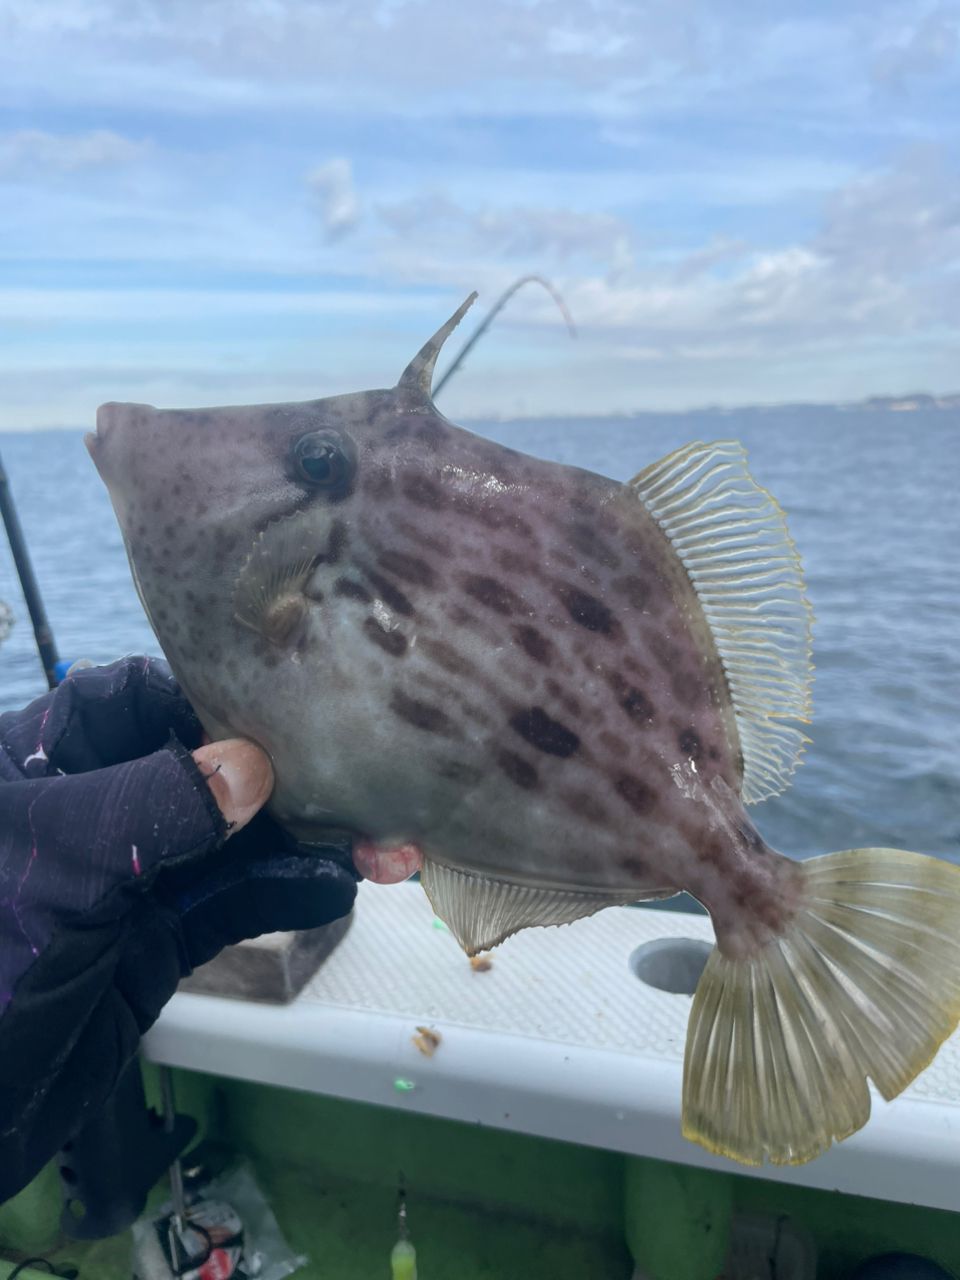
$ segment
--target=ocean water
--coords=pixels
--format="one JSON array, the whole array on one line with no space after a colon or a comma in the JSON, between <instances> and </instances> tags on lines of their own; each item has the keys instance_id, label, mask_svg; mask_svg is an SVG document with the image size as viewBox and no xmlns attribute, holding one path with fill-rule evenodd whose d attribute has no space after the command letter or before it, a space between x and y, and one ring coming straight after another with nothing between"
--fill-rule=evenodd
<instances>
[{"instance_id":1,"label":"ocean water","mask_svg":"<svg viewBox=\"0 0 960 1280\"><path fill-rule=\"evenodd\" d=\"M689 441L739 438L748 449L754 476L781 500L801 552L816 618L813 741L789 791L754 808L753 817L768 842L796 857L866 845L906 847L960 861L960 508L960 409L920 410L783 408L597 419L474 424L475 430L522 450L624 479L667 452ZM83 447L81 431L0 435L3 456L61 656L106 661L127 653L160 652L132 587L121 540L105 491ZM0 535L0 597L13 606L17 625L0 650L0 710L19 707L46 689L8 547Z\"/></svg>"}]
</instances>

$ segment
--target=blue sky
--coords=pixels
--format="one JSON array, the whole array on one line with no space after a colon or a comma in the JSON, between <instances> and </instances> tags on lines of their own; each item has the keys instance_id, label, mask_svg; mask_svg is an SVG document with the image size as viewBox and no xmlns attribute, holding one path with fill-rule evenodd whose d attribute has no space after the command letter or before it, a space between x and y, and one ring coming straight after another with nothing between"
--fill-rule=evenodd
<instances>
[{"instance_id":1,"label":"blue sky","mask_svg":"<svg viewBox=\"0 0 960 1280\"><path fill-rule=\"evenodd\" d=\"M104 399L138 400L168 406L306 398L392 383L416 348L472 288L488 306L517 275L541 272L562 292L580 333L573 342L546 292L521 292L442 398L450 417L607 412L960 391L960 3L674 1L669 5L618 0L348 0L0 0L0 429L87 424Z\"/></svg>"}]
</instances>

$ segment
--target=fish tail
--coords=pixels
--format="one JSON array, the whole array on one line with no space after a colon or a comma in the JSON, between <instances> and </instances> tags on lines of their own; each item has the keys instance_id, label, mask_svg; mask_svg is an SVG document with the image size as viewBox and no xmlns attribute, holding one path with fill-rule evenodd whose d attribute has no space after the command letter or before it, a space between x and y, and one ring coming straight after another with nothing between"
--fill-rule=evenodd
<instances>
[{"instance_id":1,"label":"fish tail","mask_svg":"<svg viewBox=\"0 0 960 1280\"><path fill-rule=\"evenodd\" d=\"M692 1007L685 1053L682 1124L684 1136L711 1150L746 1164L802 1164L862 1127L870 1115L869 1077L886 1100L893 1099L927 1066L960 1020L960 867L923 855L881 847L833 853L801 864L801 906L784 931L744 958L730 958L714 948L699 982Z\"/></svg>"}]
</instances>

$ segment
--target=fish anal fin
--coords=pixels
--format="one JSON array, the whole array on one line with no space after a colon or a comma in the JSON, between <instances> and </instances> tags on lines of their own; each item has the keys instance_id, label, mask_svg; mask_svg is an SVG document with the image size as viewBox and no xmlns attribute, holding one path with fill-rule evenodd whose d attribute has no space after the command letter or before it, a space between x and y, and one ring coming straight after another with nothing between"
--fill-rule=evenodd
<instances>
[{"instance_id":1,"label":"fish anal fin","mask_svg":"<svg viewBox=\"0 0 960 1280\"><path fill-rule=\"evenodd\" d=\"M531 927L568 924L593 914L605 907L638 900L645 894L634 891L559 890L529 886L451 867L425 856L421 872L421 883L436 915L445 923L468 956L489 950L520 930Z\"/></svg>"}]
</instances>

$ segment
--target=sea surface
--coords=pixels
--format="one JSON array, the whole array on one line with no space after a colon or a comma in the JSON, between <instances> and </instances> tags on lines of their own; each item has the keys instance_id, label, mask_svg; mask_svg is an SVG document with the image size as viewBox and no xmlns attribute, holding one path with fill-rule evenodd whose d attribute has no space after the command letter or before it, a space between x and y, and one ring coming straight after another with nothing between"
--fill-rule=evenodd
<instances>
[{"instance_id":1,"label":"sea surface","mask_svg":"<svg viewBox=\"0 0 960 1280\"><path fill-rule=\"evenodd\" d=\"M960 409L788 408L473 424L475 430L528 452L626 479L653 460L691 440L739 438L748 449L754 476L781 500L802 555L816 618L813 741L789 791L756 807L752 815L768 842L794 857L863 846L899 846L960 860ZM105 662L128 653L160 652L137 599L107 494L86 454L80 430L0 435L0 446L61 656ZM46 689L8 547L0 533L0 597L13 607L17 624L0 650L0 710L20 707Z\"/></svg>"}]
</instances>

